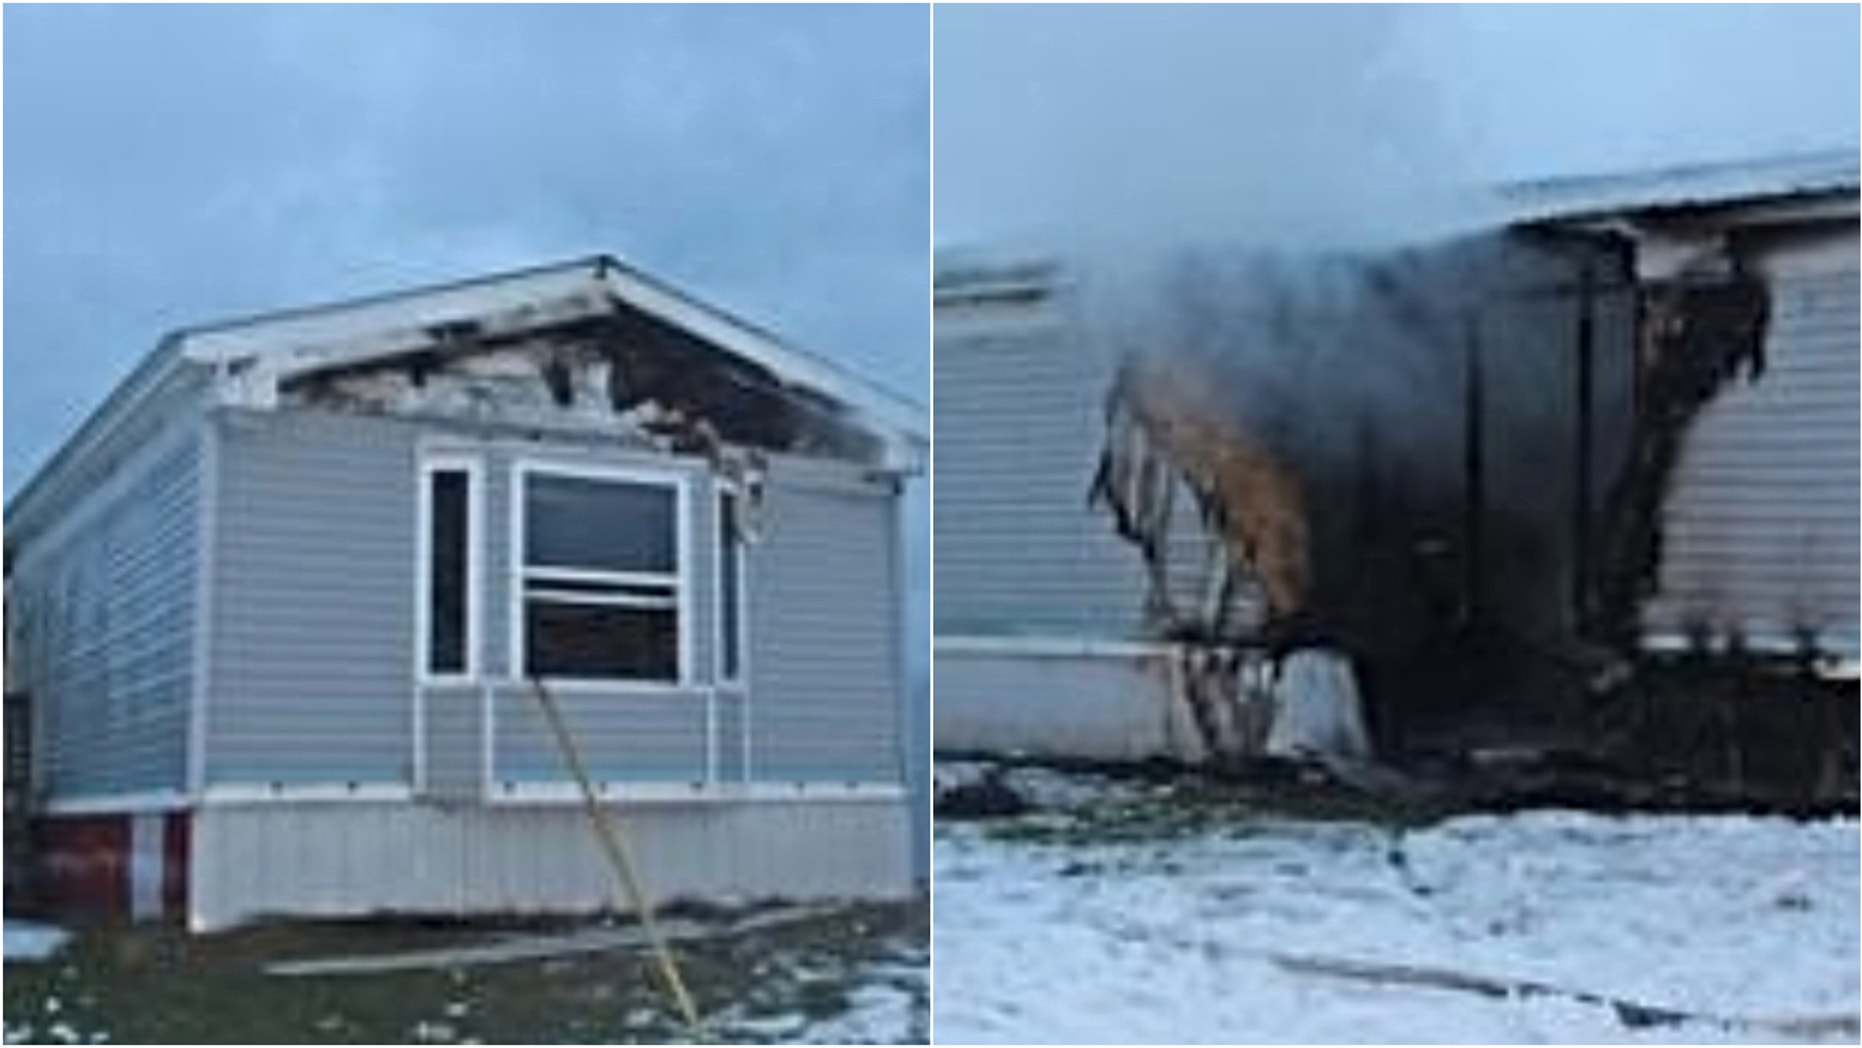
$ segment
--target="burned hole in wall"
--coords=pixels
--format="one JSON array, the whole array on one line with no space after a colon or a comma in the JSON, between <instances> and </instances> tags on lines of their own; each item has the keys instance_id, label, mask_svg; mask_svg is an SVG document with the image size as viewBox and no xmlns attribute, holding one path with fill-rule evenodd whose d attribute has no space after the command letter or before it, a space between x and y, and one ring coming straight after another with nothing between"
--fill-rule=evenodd
<instances>
[{"instance_id":1,"label":"burned hole in wall","mask_svg":"<svg viewBox=\"0 0 1862 1048\"><path fill-rule=\"evenodd\" d=\"M1145 564L1143 604L1154 634L1214 649L1251 648L1274 658L1303 647L1335 648L1353 661L1376 749L1386 757L1518 743L1586 748L1597 743L1599 694L1621 681L1659 559L1661 513L1684 436L1702 407L1735 378L1759 375L1768 313L1766 286L1735 263L1723 271L1639 285L1628 245L1615 237L1519 229L1372 257L1301 258L1189 253L1145 287L1116 289L1135 317L1105 330L1121 362L1105 395L1103 440L1088 499ZM1185 588L1170 531L1191 520L1209 544L1198 583ZM1233 684L1202 681L1201 692L1234 694Z\"/></svg>"}]
</instances>

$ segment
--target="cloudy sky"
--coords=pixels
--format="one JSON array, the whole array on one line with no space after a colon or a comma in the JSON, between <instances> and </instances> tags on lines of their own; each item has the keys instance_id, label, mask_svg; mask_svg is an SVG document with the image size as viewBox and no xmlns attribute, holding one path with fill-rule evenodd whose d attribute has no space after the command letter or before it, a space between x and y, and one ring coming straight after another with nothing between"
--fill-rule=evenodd
<instances>
[{"instance_id":1,"label":"cloudy sky","mask_svg":"<svg viewBox=\"0 0 1862 1048\"><path fill-rule=\"evenodd\" d=\"M79 8L8 6L4 15L5 489L10 498L159 337L176 326L608 251L928 404L929 18L925 8L320 7ZM929 505L922 483L912 494L913 636L927 639Z\"/></svg>"},{"instance_id":2,"label":"cloudy sky","mask_svg":"<svg viewBox=\"0 0 1862 1048\"><path fill-rule=\"evenodd\" d=\"M923 401L928 397L929 19L925 8L315 7L85 8L8 7L4 17L5 482L9 496L165 330L221 317L609 251Z\"/></svg>"},{"instance_id":3,"label":"cloudy sky","mask_svg":"<svg viewBox=\"0 0 1862 1048\"><path fill-rule=\"evenodd\" d=\"M1000 242L1130 226L1173 234L1227 224L1237 234L1308 241L1315 235L1402 235L1456 189L1523 177L1587 173L1858 145L1859 31L1857 6L1763 6L1173 7L939 7L937 14L937 240L941 245Z\"/></svg>"}]
</instances>

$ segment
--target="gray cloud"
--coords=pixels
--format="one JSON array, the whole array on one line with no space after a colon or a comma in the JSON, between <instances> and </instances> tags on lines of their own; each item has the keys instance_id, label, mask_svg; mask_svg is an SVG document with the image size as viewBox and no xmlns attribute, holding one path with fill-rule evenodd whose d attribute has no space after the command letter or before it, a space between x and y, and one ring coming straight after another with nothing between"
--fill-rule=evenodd
<instances>
[{"instance_id":1,"label":"gray cloud","mask_svg":"<svg viewBox=\"0 0 1862 1048\"><path fill-rule=\"evenodd\" d=\"M6 181L7 488L11 492L164 329L218 317L608 249L923 400L930 382L925 307L929 175L928 16L922 8L524 7L11 8L5 13Z\"/></svg>"},{"instance_id":2,"label":"gray cloud","mask_svg":"<svg viewBox=\"0 0 1862 1048\"><path fill-rule=\"evenodd\" d=\"M926 8L557 6L463 7L59 7L5 10L5 210L6 490L10 496L165 331L186 324L608 250L919 400L929 400L929 17ZM929 497L918 484L908 515L919 651L927 635Z\"/></svg>"}]
</instances>

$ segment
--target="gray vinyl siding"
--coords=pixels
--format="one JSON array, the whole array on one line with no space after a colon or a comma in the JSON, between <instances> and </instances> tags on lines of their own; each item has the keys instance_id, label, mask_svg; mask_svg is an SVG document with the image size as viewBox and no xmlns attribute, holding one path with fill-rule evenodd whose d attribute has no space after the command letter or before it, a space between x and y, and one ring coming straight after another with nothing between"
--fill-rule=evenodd
<instances>
[{"instance_id":1,"label":"gray vinyl siding","mask_svg":"<svg viewBox=\"0 0 1862 1048\"><path fill-rule=\"evenodd\" d=\"M1646 610L1645 625L1651 632L1682 634L1698 628L1720 637L1737 631L1758 642L1788 644L1801 627L1826 648L1856 657L1858 590L1858 382L1858 276L1852 231L1848 259L1819 272L1800 269L1776 277L1765 371L1756 383L1729 386L1706 408L1690 432L1666 511L1659 595Z\"/></svg>"},{"instance_id":2,"label":"gray vinyl siding","mask_svg":"<svg viewBox=\"0 0 1862 1048\"><path fill-rule=\"evenodd\" d=\"M552 693L591 777L600 783L700 783L706 779L706 698L696 689L669 689L663 692L556 689ZM494 690L494 790L512 784L569 781L570 776L561 751L528 687L500 688Z\"/></svg>"},{"instance_id":3,"label":"gray vinyl siding","mask_svg":"<svg viewBox=\"0 0 1862 1048\"><path fill-rule=\"evenodd\" d=\"M716 778L722 782L741 782L746 780L747 735L747 702L745 692L739 689L721 689L717 695L716 713L717 723Z\"/></svg>"},{"instance_id":4,"label":"gray vinyl siding","mask_svg":"<svg viewBox=\"0 0 1862 1048\"><path fill-rule=\"evenodd\" d=\"M463 801L527 784L567 782L565 761L529 687L513 667L512 474L518 466L621 467L687 477L689 520L684 569L691 676L676 687L558 683L552 690L593 777L608 784L737 781L744 775L744 732L754 732L750 762L757 778L818 781L896 781L899 613L892 491L858 482L853 468L809 466L793 484L786 467L773 468L768 485L767 539L747 552L750 696L725 688L714 697L716 492L703 464L637 453L428 431L409 421L302 411L241 415L222 428L211 696L206 723L208 783L413 783L417 688L426 796ZM482 481L479 682L416 685L415 672L419 460L424 451L477 457Z\"/></svg>"},{"instance_id":5,"label":"gray vinyl siding","mask_svg":"<svg viewBox=\"0 0 1862 1048\"><path fill-rule=\"evenodd\" d=\"M1103 435L1102 406L1113 368L1064 311L1053 309L1044 315L1005 316L998 322L946 323L948 311L940 312L936 343L935 555L936 631L941 634L990 633L1136 635L1142 622L1142 567L1136 552L1116 538L1106 517L1087 508L1087 497Z\"/></svg>"},{"instance_id":6,"label":"gray vinyl siding","mask_svg":"<svg viewBox=\"0 0 1862 1048\"><path fill-rule=\"evenodd\" d=\"M434 798L452 801L473 801L482 795L484 772L484 694L480 687L473 685L426 686L422 692L424 736L426 751L423 793Z\"/></svg>"},{"instance_id":7,"label":"gray vinyl siding","mask_svg":"<svg viewBox=\"0 0 1862 1048\"><path fill-rule=\"evenodd\" d=\"M205 781L215 783L412 782L413 577L416 534L416 429L390 420L287 409L266 414L236 413L223 418L220 433L210 697L206 714Z\"/></svg>"},{"instance_id":8,"label":"gray vinyl siding","mask_svg":"<svg viewBox=\"0 0 1862 1048\"><path fill-rule=\"evenodd\" d=\"M826 477L794 476L780 462L771 469L763 507L762 538L748 554L751 777L758 782L902 782L900 735L901 580L897 576L896 496L889 486Z\"/></svg>"},{"instance_id":9,"label":"gray vinyl siding","mask_svg":"<svg viewBox=\"0 0 1862 1048\"><path fill-rule=\"evenodd\" d=\"M199 542L199 437L189 421L175 422L65 513L64 524L21 551L11 579L10 601L16 617L15 684L33 696L36 726L36 780L50 800L156 790L179 790L186 785L189 699L193 688L193 634Z\"/></svg>"}]
</instances>

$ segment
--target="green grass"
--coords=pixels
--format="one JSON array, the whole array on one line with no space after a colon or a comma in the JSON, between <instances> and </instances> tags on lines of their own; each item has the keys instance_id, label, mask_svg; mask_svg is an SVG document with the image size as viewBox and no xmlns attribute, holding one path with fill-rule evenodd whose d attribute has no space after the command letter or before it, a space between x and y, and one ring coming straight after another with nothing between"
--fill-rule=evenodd
<instances>
[{"instance_id":1,"label":"green grass","mask_svg":"<svg viewBox=\"0 0 1862 1048\"><path fill-rule=\"evenodd\" d=\"M4 1018L8 1042L269 1043L495 1042L566 1043L679 1041L686 1033L645 952L615 952L507 964L402 973L290 978L266 975L262 966L276 960L431 948L488 940L490 928L386 923L268 924L211 936L188 936L175 929L150 926L88 929L50 962L6 965ZM928 957L928 911L923 899L910 903L851 906L827 916L742 936L679 944L677 951L684 975L715 1040L758 1041L799 1027L787 1018L830 1019L843 1013L871 966L908 967ZM914 996L914 1021L921 1040L927 1008L923 980L900 980L901 991Z\"/></svg>"}]
</instances>

